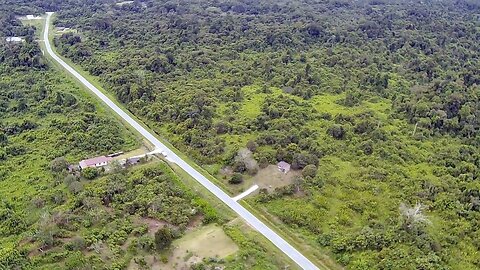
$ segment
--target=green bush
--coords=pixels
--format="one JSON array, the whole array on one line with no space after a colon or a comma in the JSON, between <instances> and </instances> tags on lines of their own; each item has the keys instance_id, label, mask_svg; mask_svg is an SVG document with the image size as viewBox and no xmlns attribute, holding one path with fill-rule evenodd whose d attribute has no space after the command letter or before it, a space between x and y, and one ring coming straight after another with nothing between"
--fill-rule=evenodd
<instances>
[{"instance_id":1,"label":"green bush","mask_svg":"<svg viewBox=\"0 0 480 270\"><path fill-rule=\"evenodd\" d=\"M81 175L85 178L91 180L95 178L99 175L99 173L98 169L92 167L88 167L84 169L83 168Z\"/></svg>"},{"instance_id":2,"label":"green bush","mask_svg":"<svg viewBox=\"0 0 480 270\"><path fill-rule=\"evenodd\" d=\"M79 251L83 250L86 246L84 239L80 237L75 237L75 238L65 244L64 247L66 250L73 251Z\"/></svg>"},{"instance_id":3,"label":"green bush","mask_svg":"<svg viewBox=\"0 0 480 270\"><path fill-rule=\"evenodd\" d=\"M159 251L164 250L169 248L174 239L174 234L171 227L166 226L161 227L163 228L158 229L156 233L155 234L155 246Z\"/></svg>"},{"instance_id":4,"label":"green bush","mask_svg":"<svg viewBox=\"0 0 480 270\"><path fill-rule=\"evenodd\" d=\"M84 188L82 183L78 181L75 181L69 184L68 189L72 194L77 194L81 192Z\"/></svg>"},{"instance_id":5,"label":"green bush","mask_svg":"<svg viewBox=\"0 0 480 270\"><path fill-rule=\"evenodd\" d=\"M69 165L67 160L63 157L59 157L52 160L52 161L50 165L52 171L55 172L61 172L66 170L68 166Z\"/></svg>"},{"instance_id":6,"label":"green bush","mask_svg":"<svg viewBox=\"0 0 480 270\"><path fill-rule=\"evenodd\" d=\"M229 182L231 184L239 184L243 182L243 178L242 174L238 173L234 173L230 179Z\"/></svg>"},{"instance_id":7,"label":"green bush","mask_svg":"<svg viewBox=\"0 0 480 270\"><path fill-rule=\"evenodd\" d=\"M303 177L307 177L314 178L316 176L317 172L317 167L314 165L310 164L310 165L305 166L302 171L302 175Z\"/></svg>"}]
</instances>

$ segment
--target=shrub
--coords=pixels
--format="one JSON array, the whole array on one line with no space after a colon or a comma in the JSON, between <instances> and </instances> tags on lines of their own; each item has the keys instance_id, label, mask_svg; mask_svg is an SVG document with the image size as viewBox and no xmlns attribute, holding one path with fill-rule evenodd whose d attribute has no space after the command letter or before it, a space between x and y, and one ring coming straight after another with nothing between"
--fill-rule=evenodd
<instances>
[{"instance_id":1,"label":"shrub","mask_svg":"<svg viewBox=\"0 0 480 270\"><path fill-rule=\"evenodd\" d=\"M78 252L73 253L66 258L65 261L65 268L68 269L86 269L88 264L87 261L84 256L81 252L77 251Z\"/></svg>"},{"instance_id":2,"label":"shrub","mask_svg":"<svg viewBox=\"0 0 480 270\"><path fill-rule=\"evenodd\" d=\"M71 185L69 184L71 184L76 181L78 181L77 177L73 176L75 175L70 174L65 177L63 183L64 181L64 183L67 187Z\"/></svg>"},{"instance_id":3,"label":"shrub","mask_svg":"<svg viewBox=\"0 0 480 270\"><path fill-rule=\"evenodd\" d=\"M144 224L145 225L143 225L132 230L132 234L136 236L140 236L146 234L148 230L148 226Z\"/></svg>"},{"instance_id":4,"label":"shrub","mask_svg":"<svg viewBox=\"0 0 480 270\"><path fill-rule=\"evenodd\" d=\"M99 175L99 171L95 168L94 168L89 167L82 170L82 176L87 179L91 180L95 178Z\"/></svg>"},{"instance_id":5,"label":"shrub","mask_svg":"<svg viewBox=\"0 0 480 270\"><path fill-rule=\"evenodd\" d=\"M165 226L161 228L155 233L155 246L160 252L160 250L164 250L170 247L171 244L174 239L174 235L172 230L169 226Z\"/></svg>"},{"instance_id":6,"label":"shrub","mask_svg":"<svg viewBox=\"0 0 480 270\"><path fill-rule=\"evenodd\" d=\"M2 132L1 134L0 132L0 146L4 146L7 145L8 142L8 138L6 134Z\"/></svg>"},{"instance_id":7,"label":"shrub","mask_svg":"<svg viewBox=\"0 0 480 270\"><path fill-rule=\"evenodd\" d=\"M258 146L258 144L254 141L251 140L247 142L246 146L251 152L255 152Z\"/></svg>"},{"instance_id":8,"label":"shrub","mask_svg":"<svg viewBox=\"0 0 480 270\"><path fill-rule=\"evenodd\" d=\"M85 247L85 243L84 239L80 237L76 237L71 241L67 243L64 245L65 249L72 251L76 251L83 250Z\"/></svg>"},{"instance_id":9,"label":"shrub","mask_svg":"<svg viewBox=\"0 0 480 270\"><path fill-rule=\"evenodd\" d=\"M69 191L73 194L77 194L81 192L82 190L83 192L83 185L82 183L78 181L75 181L71 183L68 187Z\"/></svg>"},{"instance_id":10,"label":"shrub","mask_svg":"<svg viewBox=\"0 0 480 270\"><path fill-rule=\"evenodd\" d=\"M11 146L7 146L5 149L6 154L10 156L18 156L23 155L27 153L27 149L25 146L21 145L13 145Z\"/></svg>"},{"instance_id":11,"label":"shrub","mask_svg":"<svg viewBox=\"0 0 480 270\"><path fill-rule=\"evenodd\" d=\"M153 249L155 244L153 239L149 236L147 235L145 235L138 238L138 247L143 250L148 252L149 251Z\"/></svg>"},{"instance_id":12,"label":"shrub","mask_svg":"<svg viewBox=\"0 0 480 270\"><path fill-rule=\"evenodd\" d=\"M317 167L315 166L316 165L310 164L306 166L305 167L302 171L302 175L305 177L315 178L317 171Z\"/></svg>"},{"instance_id":13,"label":"shrub","mask_svg":"<svg viewBox=\"0 0 480 270\"><path fill-rule=\"evenodd\" d=\"M118 230L116 231L110 235L108 240L107 241L109 245L109 246L113 246L120 245L124 244L128 237L128 234L123 230Z\"/></svg>"},{"instance_id":14,"label":"shrub","mask_svg":"<svg viewBox=\"0 0 480 270\"><path fill-rule=\"evenodd\" d=\"M53 172L61 172L67 169L68 165L68 163L64 157L57 157L59 158L55 158L51 163L50 167Z\"/></svg>"},{"instance_id":15,"label":"shrub","mask_svg":"<svg viewBox=\"0 0 480 270\"><path fill-rule=\"evenodd\" d=\"M45 205L45 201L42 199L44 198L36 197L32 199L32 205L37 208L41 208Z\"/></svg>"},{"instance_id":16,"label":"shrub","mask_svg":"<svg viewBox=\"0 0 480 270\"><path fill-rule=\"evenodd\" d=\"M234 173L229 181L230 184L239 184L243 182L243 178L242 174L239 173L235 173L235 175Z\"/></svg>"},{"instance_id":17,"label":"shrub","mask_svg":"<svg viewBox=\"0 0 480 270\"><path fill-rule=\"evenodd\" d=\"M240 160L239 160L235 162L233 166L233 171L235 172L242 173L246 171L247 169L244 162Z\"/></svg>"},{"instance_id":18,"label":"shrub","mask_svg":"<svg viewBox=\"0 0 480 270\"><path fill-rule=\"evenodd\" d=\"M335 124L328 128L327 132L328 134L336 139L343 139L345 136L346 132L343 126L341 125Z\"/></svg>"}]
</instances>

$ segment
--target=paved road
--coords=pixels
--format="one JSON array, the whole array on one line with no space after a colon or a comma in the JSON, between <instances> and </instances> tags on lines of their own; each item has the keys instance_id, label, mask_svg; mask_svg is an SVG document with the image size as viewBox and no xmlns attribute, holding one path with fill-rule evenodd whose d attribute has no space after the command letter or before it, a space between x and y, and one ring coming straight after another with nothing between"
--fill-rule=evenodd
<instances>
[{"instance_id":1,"label":"paved road","mask_svg":"<svg viewBox=\"0 0 480 270\"><path fill-rule=\"evenodd\" d=\"M245 220L254 228L262 234L303 269L313 270L318 269L315 265L287 242L281 237L228 195L191 166L162 143L152 134L143 127L135 120L126 113L86 79L65 62L53 52L48 36L51 16L54 13L48 12L45 24L44 39L46 48L49 55L90 90L119 115L158 149L162 149L162 152L167 155L169 159L173 161L234 211Z\"/></svg>"},{"instance_id":2,"label":"paved road","mask_svg":"<svg viewBox=\"0 0 480 270\"><path fill-rule=\"evenodd\" d=\"M238 201L247 196L258 189L259 187L259 186L255 184L256 185L254 185L245 191L238 195L232 198L234 201Z\"/></svg>"}]
</instances>

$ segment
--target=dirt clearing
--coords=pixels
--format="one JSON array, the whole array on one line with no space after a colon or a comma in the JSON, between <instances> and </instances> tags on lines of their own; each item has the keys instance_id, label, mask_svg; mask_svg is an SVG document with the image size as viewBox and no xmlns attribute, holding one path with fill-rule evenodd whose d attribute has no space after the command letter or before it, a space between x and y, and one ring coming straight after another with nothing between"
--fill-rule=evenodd
<instances>
[{"instance_id":1,"label":"dirt clearing","mask_svg":"<svg viewBox=\"0 0 480 270\"><path fill-rule=\"evenodd\" d=\"M301 175L301 171L297 171L291 170L286 174L278 170L277 165L270 165L265 168L258 171L256 175L249 179L245 179L245 181L243 184L245 190L255 184L259 185L259 189L251 194L258 194L258 190L265 188L270 192L274 192L275 188L286 186L292 184L295 177Z\"/></svg>"},{"instance_id":2,"label":"dirt clearing","mask_svg":"<svg viewBox=\"0 0 480 270\"><path fill-rule=\"evenodd\" d=\"M129 158L136 156L139 156L144 155L150 152L148 148L146 146L142 145L139 149L136 149L132 151L127 152L113 158L115 160L121 160Z\"/></svg>"}]
</instances>

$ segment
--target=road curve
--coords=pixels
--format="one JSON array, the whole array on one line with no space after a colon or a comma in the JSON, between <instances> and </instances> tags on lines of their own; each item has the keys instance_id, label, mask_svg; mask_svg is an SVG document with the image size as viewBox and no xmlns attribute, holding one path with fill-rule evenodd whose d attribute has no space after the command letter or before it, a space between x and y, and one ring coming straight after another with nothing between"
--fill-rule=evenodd
<instances>
[{"instance_id":1,"label":"road curve","mask_svg":"<svg viewBox=\"0 0 480 270\"><path fill-rule=\"evenodd\" d=\"M45 46L48 54L57 62L90 90L107 105L149 141L158 149L162 149L167 155L169 159L173 161L235 212L289 257L302 268L308 270L314 270L319 269L315 265L281 237L228 195L191 166L161 142L152 134L143 127L135 120L126 113L86 79L53 52L49 39L49 29L51 16L54 12L47 12L47 19L45 20L44 37Z\"/></svg>"}]
</instances>

